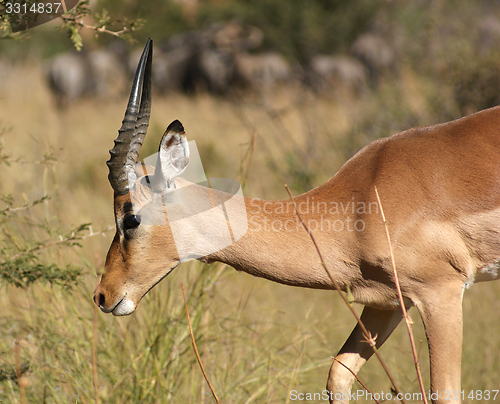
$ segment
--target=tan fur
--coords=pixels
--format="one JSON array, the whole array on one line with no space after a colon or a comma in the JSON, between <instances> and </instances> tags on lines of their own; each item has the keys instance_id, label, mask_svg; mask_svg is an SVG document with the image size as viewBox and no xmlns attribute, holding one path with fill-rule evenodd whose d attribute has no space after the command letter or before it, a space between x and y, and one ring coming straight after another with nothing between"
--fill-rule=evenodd
<instances>
[{"instance_id":1,"label":"tan fur","mask_svg":"<svg viewBox=\"0 0 500 404\"><path fill-rule=\"evenodd\" d=\"M349 287L356 301L366 306L362 318L373 336L378 334L377 345L381 346L402 319L394 284L388 246L379 209L375 202L374 186L378 188L390 231L401 287L408 305L415 305L423 319L430 349L431 391L440 393L436 403L444 403L444 390L460 390L460 376L463 290L475 281L490 280L499 278L500 254L500 111L497 107L442 125L413 129L373 142L354 156L329 181L295 199L302 217L311 229L329 268L344 291ZM239 270L283 284L312 288L333 289L331 281L320 264L318 256L308 235L299 224L290 201L265 201L246 198L248 231L239 241L201 259L206 262L222 261ZM132 231L127 241L122 224L126 203L134 200L135 206L152 202L155 197L138 182L135 192L115 198L116 234L106 260L106 271L96 292L96 302L105 302L103 309L109 309L126 294L136 307L141 298L180 261L167 220L164 226L142 225ZM338 359L357 372L374 352L362 341L361 331L356 327L338 355ZM331 367L327 387L334 396L348 395L355 377L335 362ZM189 204L211 197L205 187L191 186L187 200L167 200L174 210L190 209ZM192 236L202 240L210 236L210 228L193 230ZM165 215L157 200L157 216ZM214 192L214 198L223 197Z\"/></svg>"}]
</instances>

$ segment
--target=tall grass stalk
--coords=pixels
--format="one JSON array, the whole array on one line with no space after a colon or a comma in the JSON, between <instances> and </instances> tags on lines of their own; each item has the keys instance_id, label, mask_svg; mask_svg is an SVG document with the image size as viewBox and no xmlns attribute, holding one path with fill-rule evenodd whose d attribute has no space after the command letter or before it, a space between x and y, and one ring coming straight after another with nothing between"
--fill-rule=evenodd
<instances>
[{"instance_id":1,"label":"tall grass stalk","mask_svg":"<svg viewBox=\"0 0 500 404\"><path fill-rule=\"evenodd\" d=\"M190 318L189 311L186 298L183 284L181 284L181 287L185 306L190 335L192 344L197 360L203 375L215 400L217 404L221 404L212 385L208 377L204 367L198 351L192 326Z\"/></svg>"}]
</instances>

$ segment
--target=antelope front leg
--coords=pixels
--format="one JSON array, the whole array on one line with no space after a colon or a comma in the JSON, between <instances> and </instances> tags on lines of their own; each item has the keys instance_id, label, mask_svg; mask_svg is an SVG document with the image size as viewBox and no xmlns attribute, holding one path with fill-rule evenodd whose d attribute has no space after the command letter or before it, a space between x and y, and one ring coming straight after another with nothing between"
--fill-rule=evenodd
<instances>
[{"instance_id":1,"label":"antelope front leg","mask_svg":"<svg viewBox=\"0 0 500 404\"><path fill-rule=\"evenodd\" d=\"M431 401L435 404L449 403L460 404L462 337L462 297L463 283L445 285L441 288L426 290L426 294L421 302L416 304L424 324L429 348L431 388Z\"/></svg>"},{"instance_id":2,"label":"antelope front leg","mask_svg":"<svg viewBox=\"0 0 500 404\"><path fill-rule=\"evenodd\" d=\"M346 368L337 362L339 361L345 365L356 374L373 354L373 350L368 343L364 342L364 337L361 329L358 323L336 357L337 360L333 362L330 371L327 384L328 391L330 391L331 403L344 404L349 402L351 388L355 378ZM369 307L365 307L361 315L361 319L366 328L373 336L378 335L376 341L377 349L381 346L394 330L400 322L402 318L402 313L400 309L394 310L381 310Z\"/></svg>"}]
</instances>

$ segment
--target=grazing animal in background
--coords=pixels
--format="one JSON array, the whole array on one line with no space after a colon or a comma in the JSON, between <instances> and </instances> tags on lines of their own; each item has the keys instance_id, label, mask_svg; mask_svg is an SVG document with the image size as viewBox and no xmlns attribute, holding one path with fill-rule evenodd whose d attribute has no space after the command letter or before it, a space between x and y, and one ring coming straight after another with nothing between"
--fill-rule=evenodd
<instances>
[{"instance_id":1,"label":"grazing animal in background","mask_svg":"<svg viewBox=\"0 0 500 404\"><path fill-rule=\"evenodd\" d=\"M58 108L64 108L74 102L87 96L94 96L104 98L111 98L121 95L127 76L126 68L121 68L126 57L127 51L121 43L113 43L106 48L94 50L89 52L84 51L80 52L71 51L60 54L47 61L44 67L45 77L49 87L53 94Z\"/></svg>"},{"instance_id":2,"label":"grazing animal in background","mask_svg":"<svg viewBox=\"0 0 500 404\"><path fill-rule=\"evenodd\" d=\"M58 108L64 108L70 103L92 93L95 87L95 83L92 76L90 64L83 54L72 52L68 52L57 56L46 63L45 68L45 76L49 86L55 98Z\"/></svg>"},{"instance_id":3,"label":"grazing animal in background","mask_svg":"<svg viewBox=\"0 0 500 404\"><path fill-rule=\"evenodd\" d=\"M291 67L285 58L277 53L270 52L259 54L250 54L249 51L260 46L263 40L263 33L258 29L251 26L243 26L234 21L223 24L214 24L201 31L188 31L174 36L164 43L160 50L155 50L154 63L152 69L152 81L154 90L161 94L174 91L191 92L204 91L217 95L230 95L234 89L242 86L258 93L265 89L272 90L276 85L281 84L291 79ZM128 64L131 77L135 71L142 49L136 49L131 53Z\"/></svg>"},{"instance_id":4,"label":"grazing animal in background","mask_svg":"<svg viewBox=\"0 0 500 404\"><path fill-rule=\"evenodd\" d=\"M257 91L262 91L266 90L271 91L279 84L283 84L290 80L292 74L292 70L289 64L284 57L277 53L270 52L256 55L242 52L235 55L235 67L237 79L251 88Z\"/></svg>"},{"instance_id":5,"label":"grazing animal in background","mask_svg":"<svg viewBox=\"0 0 500 404\"><path fill-rule=\"evenodd\" d=\"M398 71L398 67L395 53L391 46L379 35L370 33L367 33L360 36L354 43L351 48L352 54L362 62L367 67L371 84L372 86L376 87L379 83L382 77L396 73Z\"/></svg>"},{"instance_id":6,"label":"grazing animal in background","mask_svg":"<svg viewBox=\"0 0 500 404\"><path fill-rule=\"evenodd\" d=\"M297 209L316 240L326 265L343 291L349 290L354 301L365 306L361 318L379 348L402 320L402 312L396 290L390 252L374 189L378 189L392 239L392 246L405 306L417 308L423 321L429 346L431 389L433 403L449 402L446 391L460 391L462 335L462 301L464 290L476 282L496 280L500 277L500 109L496 107L445 124L408 130L373 142L357 153L327 182L295 198ZM204 205L229 199L222 191L212 190L179 177L189 160L189 148L182 123L174 120L163 136L154 173L138 176L135 166L148 127L151 104L152 41L148 40L137 70L124 120L108 162L110 183L113 189L116 233L106 259L106 271L96 289L94 299L103 312L124 315L133 314L144 295L182 262L197 257L204 262L223 262L241 271L283 284L318 289L334 289L334 285L322 266L309 236L297 219L291 200L266 201L234 195L235 201L243 203L246 209L228 211L219 217L230 222L231 244L219 250L211 248L220 235L216 214L198 222L196 214ZM331 402L346 403L355 377L340 362L356 374L373 353L357 324L331 366L327 384ZM192 217L187 226L179 226L177 217ZM182 247L173 233L182 230Z\"/></svg>"},{"instance_id":7,"label":"grazing animal in background","mask_svg":"<svg viewBox=\"0 0 500 404\"><path fill-rule=\"evenodd\" d=\"M342 55L317 55L311 59L311 69L316 79L315 87L320 91L325 93L332 90L336 90L344 88L354 94L361 94L368 88L367 70L361 62L353 57Z\"/></svg>"}]
</instances>

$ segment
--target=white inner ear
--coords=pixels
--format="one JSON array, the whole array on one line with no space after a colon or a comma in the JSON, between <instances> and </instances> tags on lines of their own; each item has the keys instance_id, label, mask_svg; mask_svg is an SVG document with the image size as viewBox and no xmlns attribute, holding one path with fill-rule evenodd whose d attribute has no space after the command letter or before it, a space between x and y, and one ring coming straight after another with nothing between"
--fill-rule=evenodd
<instances>
[{"instance_id":1,"label":"white inner ear","mask_svg":"<svg viewBox=\"0 0 500 404\"><path fill-rule=\"evenodd\" d=\"M159 160L158 160L163 177L163 179L166 183L167 188L172 188L175 178L179 176L187 167L189 160L189 148L187 140L184 136L178 133L170 132L163 137L161 141L159 153Z\"/></svg>"}]
</instances>

